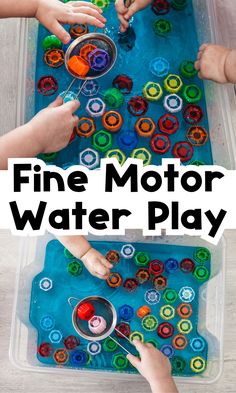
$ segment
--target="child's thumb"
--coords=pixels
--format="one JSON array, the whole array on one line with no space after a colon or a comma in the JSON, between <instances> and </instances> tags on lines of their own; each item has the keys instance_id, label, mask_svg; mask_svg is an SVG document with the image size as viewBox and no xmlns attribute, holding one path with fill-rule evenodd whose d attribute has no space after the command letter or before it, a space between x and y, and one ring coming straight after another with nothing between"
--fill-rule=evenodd
<instances>
[{"instance_id":1,"label":"child's thumb","mask_svg":"<svg viewBox=\"0 0 236 393\"><path fill-rule=\"evenodd\" d=\"M59 96L47 107L51 108L55 108L62 105L63 103L63 98L60 96Z\"/></svg>"},{"instance_id":2,"label":"child's thumb","mask_svg":"<svg viewBox=\"0 0 236 393\"><path fill-rule=\"evenodd\" d=\"M140 359L137 357L131 354L129 354L128 353L127 358L132 365L136 368L139 369L140 363Z\"/></svg>"}]
</instances>

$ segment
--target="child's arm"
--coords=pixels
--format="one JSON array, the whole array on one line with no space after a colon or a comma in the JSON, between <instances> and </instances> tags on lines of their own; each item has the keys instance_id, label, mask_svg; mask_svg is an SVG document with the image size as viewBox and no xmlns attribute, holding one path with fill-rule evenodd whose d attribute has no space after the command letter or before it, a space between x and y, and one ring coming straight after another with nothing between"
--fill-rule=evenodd
<instances>
[{"instance_id":1,"label":"child's arm","mask_svg":"<svg viewBox=\"0 0 236 393\"><path fill-rule=\"evenodd\" d=\"M118 18L120 22L120 30L122 33L126 31L129 25L129 21L132 16L139 11L145 8L150 4L151 4L152 0L127 0L126 2L123 0L116 0L115 5L117 13Z\"/></svg>"},{"instance_id":2,"label":"child's arm","mask_svg":"<svg viewBox=\"0 0 236 393\"><path fill-rule=\"evenodd\" d=\"M200 47L197 60L195 64L195 68L199 71L199 77L202 79L208 79L220 83L236 83L236 49L229 49L219 45L205 44Z\"/></svg>"},{"instance_id":3,"label":"child's arm","mask_svg":"<svg viewBox=\"0 0 236 393\"><path fill-rule=\"evenodd\" d=\"M8 133L0 138L0 169L7 169L7 162L8 158L18 158L33 157L41 153L47 153L59 151L68 144L74 128L78 123L78 117L74 115L80 104L78 101L73 101L63 104L63 99L59 96L49 107L41 111L28 123Z\"/></svg>"},{"instance_id":4,"label":"child's arm","mask_svg":"<svg viewBox=\"0 0 236 393\"><path fill-rule=\"evenodd\" d=\"M67 3L63 3L58 0L22 0L18 1L14 0L0 0L0 18L15 17L35 17L50 31L57 36L65 44L69 42L71 38L61 24L88 24L93 25L99 28L103 28L105 25L106 19L101 15L103 11L91 3L84 1L72 1Z\"/></svg>"},{"instance_id":5,"label":"child's arm","mask_svg":"<svg viewBox=\"0 0 236 393\"><path fill-rule=\"evenodd\" d=\"M151 344L144 344L138 340L134 340L133 342L140 355L141 359L135 356L131 355L127 355L127 357L130 362L149 383L152 391L152 393L178 393L178 391L174 381L171 375L171 366L169 361L167 357L166 357Z\"/></svg>"},{"instance_id":6,"label":"child's arm","mask_svg":"<svg viewBox=\"0 0 236 393\"><path fill-rule=\"evenodd\" d=\"M91 274L101 279L107 279L109 275L110 269L114 266L109 263L103 255L92 247L88 241L82 236L66 236L58 238L61 242L76 258L81 260L84 264Z\"/></svg>"}]
</instances>

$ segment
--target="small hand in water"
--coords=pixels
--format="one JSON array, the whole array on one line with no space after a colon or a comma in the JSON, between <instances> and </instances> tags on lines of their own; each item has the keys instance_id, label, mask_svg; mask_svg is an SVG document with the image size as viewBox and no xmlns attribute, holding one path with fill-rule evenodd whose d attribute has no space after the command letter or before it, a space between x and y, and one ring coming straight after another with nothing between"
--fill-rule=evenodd
<instances>
[{"instance_id":1,"label":"small hand in water","mask_svg":"<svg viewBox=\"0 0 236 393\"><path fill-rule=\"evenodd\" d=\"M132 16L137 12L145 8L150 4L151 4L151 0L126 0L128 1L120 0L116 0L115 5L117 13L118 18L120 22L120 30L122 33L126 31L129 25L129 21Z\"/></svg>"}]
</instances>

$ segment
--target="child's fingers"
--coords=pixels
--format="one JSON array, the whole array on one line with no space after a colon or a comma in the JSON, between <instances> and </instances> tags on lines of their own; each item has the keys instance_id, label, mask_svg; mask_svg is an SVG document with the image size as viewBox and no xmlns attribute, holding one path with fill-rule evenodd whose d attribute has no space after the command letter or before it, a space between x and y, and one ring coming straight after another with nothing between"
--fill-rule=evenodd
<instances>
[{"instance_id":1,"label":"child's fingers","mask_svg":"<svg viewBox=\"0 0 236 393\"><path fill-rule=\"evenodd\" d=\"M48 105L48 108L55 108L62 105L63 103L63 98L60 96L58 96L53 102Z\"/></svg>"},{"instance_id":2,"label":"child's fingers","mask_svg":"<svg viewBox=\"0 0 236 393\"><path fill-rule=\"evenodd\" d=\"M200 62L201 61L197 60L194 65L196 70L199 71L200 69Z\"/></svg>"},{"instance_id":3,"label":"child's fingers","mask_svg":"<svg viewBox=\"0 0 236 393\"><path fill-rule=\"evenodd\" d=\"M132 365L136 368L138 368L140 364L140 359L137 357L131 354L129 354L128 353L127 358Z\"/></svg>"},{"instance_id":4,"label":"child's fingers","mask_svg":"<svg viewBox=\"0 0 236 393\"><path fill-rule=\"evenodd\" d=\"M95 26L99 28L104 28L105 26L105 24L95 17L90 15L84 14L83 13L79 14L75 13L70 19L70 23L73 24L87 24Z\"/></svg>"},{"instance_id":5,"label":"child's fingers","mask_svg":"<svg viewBox=\"0 0 236 393\"><path fill-rule=\"evenodd\" d=\"M84 6L92 8L96 10L100 13L103 13L103 10L92 3L91 3L84 1L80 1L76 2L72 1L71 3L70 1L70 5L71 5L76 8L79 8Z\"/></svg>"},{"instance_id":6,"label":"child's fingers","mask_svg":"<svg viewBox=\"0 0 236 393\"><path fill-rule=\"evenodd\" d=\"M102 257L101 260L102 263L106 268L111 269L113 268L113 266L106 258Z\"/></svg>"},{"instance_id":7,"label":"child's fingers","mask_svg":"<svg viewBox=\"0 0 236 393\"><path fill-rule=\"evenodd\" d=\"M51 25L49 29L52 33L56 35L64 44L68 44L66 43L70 42L71 38L69 34L59 22L55 21L51 24Z\"/></svg>"},{"instance_id":8,"label":"child's fingers","mask_svg":"<svg viewBox=\"0 0 236 393\"><path fill-rule=\"evenodd\" d=\"M137 5L136 3L132 3L124 17L127 21L139 10Z\"/></svg>"},{"instance_id":9,"label":"child's fingers","mask_svg":"<svg viewBox=\"0 0 236 393\"><path fill-rule=\"evenodd\" d=\"M203 51L207 48L209 44L205 43L201 45L199 49L199 51Z\"/></svg>"},{"instance_id":10,"label":"child's fingers","mask_svg":"<svg viewBox=\"0 0 236 393\"><path fill-rule=\"evenodd\" d=\"M77 127L79 122L79 117L75 115L73 115L73 127Z\"/></svg>"},{"instance_id":11,"label":"child's fingers","mask_svg":"<svg viewBox=\"0 0 236 393\"><path fill-rule=\"evenodd\" d=\"M96 18L102 22L105 23L106 21L105 17L100 13L96 10L95 9L88 7L84 6L74 10L75 15L82 14L88 15L92 16Z\"/></svg>"},{"instance_id":12,"label":"child's fingers","mask_svg":"<svg viewBox=\"0 0 236 393\"><path fill-rule=\"evenodd\" d=\"M147 348L146 344L143 343L139 340L133 340L133 343L135 347L138 351L139 352L140 352L146 348Z\"/></svg>"},{"instance_id":13,"label":"child's fingers","mask_svg":"<svg viewBox=\"0 0 236 393\"><path fill-rule=\"evenodd\" d=\"M116 15L118 16L118 21L119 19L121 25L121 29L122 33L124 31L126 31L127 27L128 29L129 24L127 20L125 20L124 16L120 14Z\"/></svg>"},{"instance_id":14,"label":"child's fingers","mask_svg":"<svg viewBox=\"0 0 236 393\"><path fill-rule=\"evenodd\" d=\"M77 100L73 100L71 101L70 101L64 104L64 108L69 110L72 113L76 112L79 108L80 106L80 102Z\"/></svg>"},{"instance_id":15,"label":"child's fingers","mask_svg":"<svg viewBox=\"0 0 236 393\"><path fill-rule=\"evenodd\" d=\"M127 11L127 6L126 8L123 0L117 0L115 4L115 7L118 14L125 14Z\"/></svg>"},{"instance_id":16,"label":"child's fingers","mask_svg":"<svg viewBox=\"0 0 236 393\"><path fill-rule=\"evenodd\" d=\"M94 264L94 271L100 275L104 277L109 275L109 269L106 268L102 263L96 262L96 264Z\"/></svg>"}]
</instances>

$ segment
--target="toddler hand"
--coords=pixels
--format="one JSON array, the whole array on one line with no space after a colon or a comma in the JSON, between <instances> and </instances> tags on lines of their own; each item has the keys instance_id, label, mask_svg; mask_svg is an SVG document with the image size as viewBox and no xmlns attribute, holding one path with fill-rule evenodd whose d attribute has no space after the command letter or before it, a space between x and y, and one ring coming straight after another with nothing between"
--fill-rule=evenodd
<instances>
[{"instance_id":1,"label":"toddler hand","mask_svg":"<svg viewBox=\"0 0 236 393\"><path fill-rule=\"evenodd\" d=\"M219 83L227 83L228 81L226 73L226 62L228 57L231 52L231 50L219 45L208 44L204 44L200 47L197 59L195 63L195 67L199 73L199 77L202 79L209 79Z\"/></svg>"},{"instance_id":2,"label":"toddler hand","mask_svg":"<svg viewBox=\"0 0 236 393\"><path fill-rule=\"evenodd\" d=\"M123 0L116 0L115 5L117 13L118 18L120 22L120 30L122 33L126 31L129 25L129 21L132 16L137 12L145 8L150 4L152 0L127 0L126 2Z\"/></svg>"},{"instance_id":3,"label":"toddler hand","mask_svg":"<svg viewBox=\"0 0 236 393\"><path fill-rule=\"evenodd\" d=\"M87 252L81 259L84 264L91 274L101 279L107 279L110 273L110 269L114 266L112 264L107 261L107 260L100 252L93 248L90 248Z\"/></svg>"},{"instance_id":4,"label":"toddler hand","mask_svg":"<svg viewBox=\"0 0 236 393\"><path fill-rule=\"evenodd\" d=\"M95 26L99 28L104 28L106 20L102 15L102 10L96 6L91 3L84 1L72 1L65 4L57 0L38 0L37 10L35 16L46 28L54 34L66 45L71 39L70 35L69 35L61 24L68 24L72 25L77 24L89 24Z\"/></svg>"},{"instance_id":5,"label":"toddler hand","mask_svg":"<svg viewBox=\"0 0 236 393\"><path fill-rule=\"evenodd\" d=\"M74 129L78 124L78 117L72 114L79 108L80 104L78 101L70 101L63 105L63 99L59 96L55 101L46 108L39 112L28 124L31 131L32 139L34 143L37 147L36 150L40 153L47 153L56 152L62 149L68 145L69 141Z\"/></svg>"},{"instance_id":6,"label":"toddler hand","mask_svg":"<svg viewBox=\"0 0 236 393\"><path fill-rule=\"evenodd\" d=\"M135 356L128 354L127 357L130 362L149 383L151 386L153 392L168 393L176 393L177 389L171 376L171 365L167 357L165 356L151 344L145 344L138 340L134 340L133 343L138 351L140 355L141 359Z\"/></svg>"}]
</instances>

